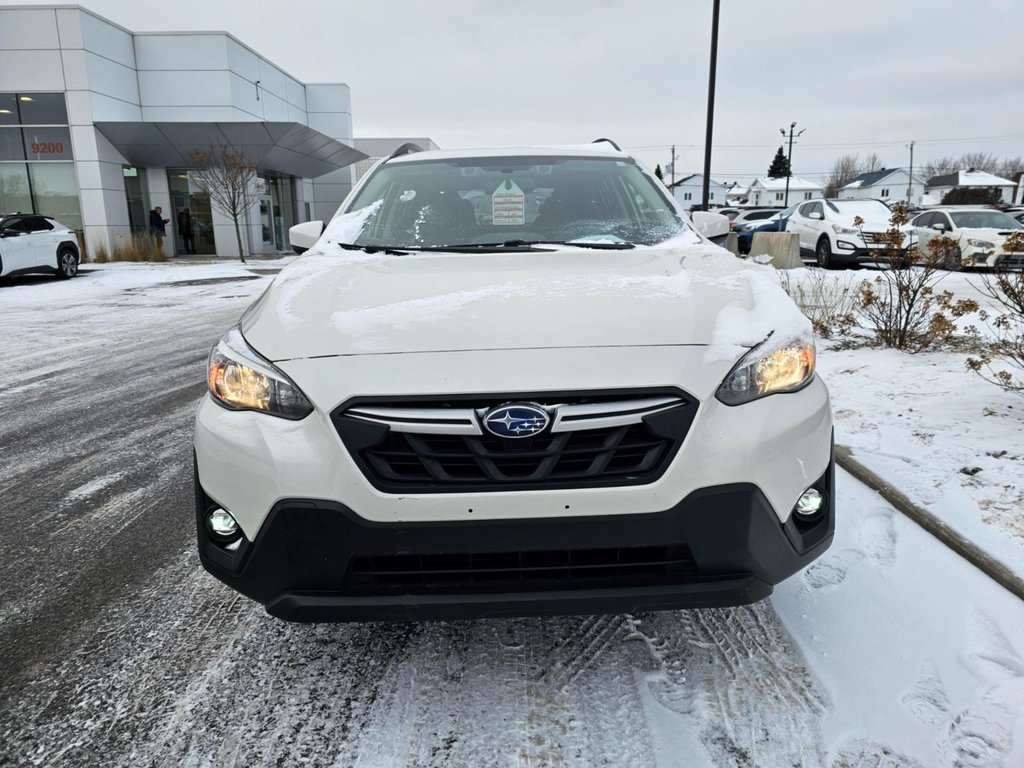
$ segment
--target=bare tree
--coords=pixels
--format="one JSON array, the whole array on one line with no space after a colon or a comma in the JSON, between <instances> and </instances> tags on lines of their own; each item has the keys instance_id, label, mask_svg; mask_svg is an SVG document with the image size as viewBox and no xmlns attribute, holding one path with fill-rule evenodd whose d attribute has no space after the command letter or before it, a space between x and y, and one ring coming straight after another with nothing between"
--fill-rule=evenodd
<instances>
[{"instance_id":1,"label":"bare tree","mask_svg":"<svg viewBox=\"0 0 1024 768\"><path fill-rule=\"evenodd\" d=\"M845 154L835 160L825 188L825 196L830 198L836 197L840 189L862 173L877 170L882 167L881 160L876 152L872 152L862 161L859 154Z\"/></svg>"},{"instance_id":2,"label":"bare tree","mask_svg":"<svg viewBox=\"0 0 1024 768\"><path fill-rule=\"evenodd\" d=\"M999 168L1000 163L997 157L989 152L977 152L965 153L961 156L960 163L960 167L965 170L972 169L993 173Z\"/></svg>"},{"instance_id":3,"label":"bare tree","mask_svg":"<svg viewBox=\"0 0 1024 768\"><path fill-rule=\"evenodd\" d=\"M953 173L960 169L961 165L959 159L948 156L929 161L923 164L920 172L925 181L935 177Z\"/></svg>"},{"instance_id":4,"label":"bare tree","mask_svg":"<svg viewBox=\"0 0 1024 768\"><path fill-rule=\"evenodd\" d=\"M232 219L234 226L241 261L245 263L245 256L241 235L240 221L259 199L255 183L255 167L243 149L229 144L217 144L204 149L195 149L188 153L188 159L195 170L193 180L200 189L209 195L211 203L220 213Z\"/></svg>"}]
</instances>

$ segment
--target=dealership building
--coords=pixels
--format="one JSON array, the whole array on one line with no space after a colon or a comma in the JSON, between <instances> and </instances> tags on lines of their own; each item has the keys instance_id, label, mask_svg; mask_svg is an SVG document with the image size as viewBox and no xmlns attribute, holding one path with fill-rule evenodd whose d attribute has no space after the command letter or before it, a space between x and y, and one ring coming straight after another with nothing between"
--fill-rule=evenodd
<instances>
[{"instance_id":1,"label":"dealership building","mask_svg":"<svg viewBox=\"0 0 1024 768\"><path fill-rule=\"evenodd\" d=\"M191 150L226 144L242 149L256 169L254 204L244 219L246 252L263 254L287 250L288 227L303 220L329 219L354 184L354 164L369 157L354 147L349 87L342 83L304 84L225 32L135 33L78 6L0 6L0 213L32 211L48 215L83 233L87 247L112 246L116 239L148 231L149 211L159 205L168 224L164 247L168 255L187 251L238 257L234 226L199 188L188 158Z\"/></svg>"}]
</instances>

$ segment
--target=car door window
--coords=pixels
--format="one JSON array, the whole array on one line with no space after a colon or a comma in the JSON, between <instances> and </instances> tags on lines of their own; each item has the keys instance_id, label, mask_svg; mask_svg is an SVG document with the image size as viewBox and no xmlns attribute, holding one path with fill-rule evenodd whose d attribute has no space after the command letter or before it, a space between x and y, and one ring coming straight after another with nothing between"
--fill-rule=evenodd
<instances>
[{"instance_id":1,"label":"car door window","mask_svg":"<svg viewBox=\"0 0 1024 768\"><path fill-rule=\"evenodd\" d=\"M53 227L48 220L40 216L34 216L32 217L26 217L24 220L28 232L35 233L52 231Z\"/></svg>"},{"instance_id":2,"label":"car door window","mask_svg":"<svg viewBox=\"0 0 1024 768\"><path fill-rule=\"evenodd\" d=\"M12 218L4 221L3 229L11 229L24 234L29 232L25 218Z\"/></svg>"},{"instance_id":3,"label":"car door window","mask_svg":"<svg viewBox=\"0 0 1024 768\"><path fill-rule=\"evenodd\" d=\"M809 203L802 205L799 209L799 215L805 218L809 217L809 215L815 204L813 203Z\"/></svg>"},{"instance_id":4,"label":"car door window","mask_svg":"<svg viewBox=\"0 0 1024 768\"><path fill-rule=\"evenodd\" d=\"M953 224L948 215L943 213L936 213L936 219L934 223L941 224L945 224L945 231L949 232L955 230L956 228Z\"/></svg>"}]
</instances>

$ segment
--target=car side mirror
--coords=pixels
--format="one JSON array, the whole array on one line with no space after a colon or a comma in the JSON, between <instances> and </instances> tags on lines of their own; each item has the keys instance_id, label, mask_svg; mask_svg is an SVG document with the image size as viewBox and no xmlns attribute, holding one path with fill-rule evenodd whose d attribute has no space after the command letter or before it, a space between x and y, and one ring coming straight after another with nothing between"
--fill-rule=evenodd
<instances>
[{"instance_id":1,"label":"car side mirror","mask_svg":"<svg viewBox=\"0 0 1024 768\"><path fill-rule=\"evenodd\" d=\"M808 218L818 220L823 220L823 214L819 212L815 211L808 214Z\"/></svg>"},{"instance_id":2,"label":"car side mirror","mask_svg":"<svg viewBox=\"0 0 1024 768\"><path fill-rule=\"evenodd\" d=\"M2 230L0 230L0 238L3 238L20 236L21 232L15 229L11 228L5 228Z\"/></svg>"},{"instance_id":3,"label":"car side mirror","mask_svg":"<svg viewBox=\"0 0 1024 768\"><path fill-rule=\"evenodd\" d=\"M946 231L947 227L944 223L937 223L932 225L932 229L936 230L941 232Z\"/></svg>"},{"instance_id":4,"label":"car side mirror","mask_svg":"<svg viewBox=\"0 0 1024 768\"><path fill-rule=\"evenodd\" d=\"M325 225L323 221L311 221L300 224L294 226L289 229L289 243L297 255L303 253L313 247L325 230Z\"/></svg>"}]
</instances>

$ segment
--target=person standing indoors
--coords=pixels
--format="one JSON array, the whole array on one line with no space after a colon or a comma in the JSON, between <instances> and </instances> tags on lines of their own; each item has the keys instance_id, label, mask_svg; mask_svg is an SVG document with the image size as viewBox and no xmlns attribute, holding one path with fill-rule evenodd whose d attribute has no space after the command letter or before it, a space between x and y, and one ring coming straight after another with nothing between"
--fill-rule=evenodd
<instances>
[{"instance_id":1,"label":"person standing indoors","mask_svg":"<svg viewBox=\"0 0 1024 768\"><path fill-rule=\"evenodd\" d=\"M188 208L182 208L179 212L177 218L177 222L179 234L182 240L182 246L185 253L192 254L196 253L194 240L194 236L190 211Z\"/></svg>"},{"instance_id":2,"label":"person standing indoors","mask_svg":"<svg viewBox=\"0 0 1024 768\"><path fill-rule=\"evenodd\" d=\"M159 249L163 250L163 242L166 235L166 225L170 220L162 218L162 207L156 206L150 213L150 229L151 233L154 238Z\"/></svg>"}]
</instances>

